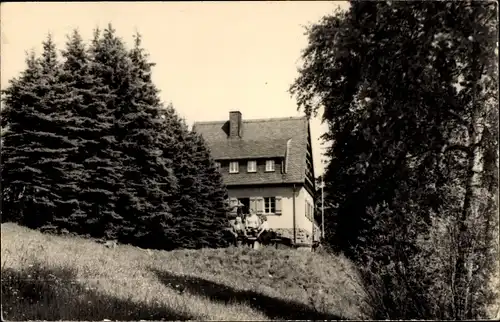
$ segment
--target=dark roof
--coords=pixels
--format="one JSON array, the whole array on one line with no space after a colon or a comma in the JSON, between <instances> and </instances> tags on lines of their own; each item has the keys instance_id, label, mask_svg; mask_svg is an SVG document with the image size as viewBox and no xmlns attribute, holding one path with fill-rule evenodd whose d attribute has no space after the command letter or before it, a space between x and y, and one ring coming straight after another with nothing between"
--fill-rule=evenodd
<instances>
[{"instance_id":1,"label":"dark roof","mask_svg":"<svg viewBox=\"0 0 500 322\"><path fill-rule=\"evenodd\" d=\"M211 144L211 150L212 155L215 159L224 160L230 160L256 158L268 158L285 157L287 140L280 139L282 140L268 140L264 141L260 140L228 140L223 144Z\"/></svg>"},{"instance_id":2,"label":"dark roof","mask_svg":"<svg viewBox=\"0 0 500 322\"><path fill-rule=\"evenodd\" d=\"M241 172L237 174L231 174L223 173L223 178L226 185L258 184L301 183L305 181L306 158L309 129L309 125L306 117L291 117L287 118L278 118L247 120L242 120L242 138L229 138L229 121L197 122L193 125L193 130L202 135L211 151L212 156L217 160L261 158L286 158L286 171L285 175L279 171L268 173L264 172L254 173ZM290 145L287 151L287 141Z\"/></svg>"}]
</instances>

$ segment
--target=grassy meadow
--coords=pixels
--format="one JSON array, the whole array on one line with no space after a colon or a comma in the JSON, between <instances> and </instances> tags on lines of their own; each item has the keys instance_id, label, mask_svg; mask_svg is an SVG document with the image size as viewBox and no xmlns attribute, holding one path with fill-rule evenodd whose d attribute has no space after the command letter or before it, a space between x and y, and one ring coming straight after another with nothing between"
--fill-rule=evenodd
<instances>
[{"instance_id":1,"label":"grassy meadow","mask_svg":"<svg viewBox=\"0 0 500 322\"><path fill-rule=\"evenodd\" d=\"M88 239L77 237L48 235L10 223L4 223L1 227L1 287L3 319L10 320L243 320L298 319L360 319L368 317L364 302L365 297L354 266L344 257L287 249L264 248L259 250L240 248L166 251L147 250L121 244L112 249Z\"/></svg>"}]
</instances>

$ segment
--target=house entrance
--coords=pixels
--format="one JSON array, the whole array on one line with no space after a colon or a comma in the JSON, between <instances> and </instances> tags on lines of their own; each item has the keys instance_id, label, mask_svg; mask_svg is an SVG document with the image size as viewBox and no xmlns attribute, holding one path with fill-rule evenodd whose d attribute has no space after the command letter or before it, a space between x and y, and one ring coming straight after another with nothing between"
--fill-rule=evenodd
<instances>
[{"instance_id":1,"label":"house entrance","mask_svg":"<svg viewBox=\"0 0 500 322\"><path fill-rule=\"evenodd\" d=\"M250 198L238 198L239 202L241 202L243 204L242 211L244 214L248 214L250 209Z\"/></svg>"}]
</instances>

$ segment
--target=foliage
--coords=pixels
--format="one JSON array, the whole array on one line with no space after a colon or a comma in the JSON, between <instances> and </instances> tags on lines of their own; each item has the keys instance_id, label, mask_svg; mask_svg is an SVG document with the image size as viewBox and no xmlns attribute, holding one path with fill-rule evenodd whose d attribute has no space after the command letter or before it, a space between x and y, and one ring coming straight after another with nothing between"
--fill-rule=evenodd
<instances>
[{"instance_id":1,"label":"foliage","mask_svg":"<svg viewBox=\"0 0 500 322\"><path fill-rule=\"evenodd\" d=\"M77 166L66 159L78 146L67 131L66 124L66 112L63 107L66 101L64 84L58 82L61 71L57 61L56 48L50 34L44 43L42 56L37 59L32 52L27 59L27 68L19 78L12 80L8 89L4 92L6 107L2 112L2 118L10 130L3 136L2 155L2 193L3 207L2 218L6 220L17 220L28 226L47 228L53 227L52 223L72 200L65 199L67 173Z\"/></svg>"},{"instance_id":2,"label":"foliage","mask_svg":"<svg viewBox=\"0 0 500 322\"><path fill-rule=\"evenodd\" d=\"M291 87L300 107L310 116L316 113L319 107L324 107L323 119L330 128L323 138L333 143L327 154L330 159L325 176L326 203L339 206L325 213L327 239L332 246L358 261L365 270L366 284L381 300L374 304L382 318L485 318L484 309L490 301L488 279L493 269L496 221L498 204L495 198L498 166L498 115L492 107L497 103L498 75L496 61L493 57L497 39L496 4L492 2L363 2L353 1L350 8L325 17L306 31L310 41L303 53L304 62L297 79ZM433 252L435 244L456 246L453 258L447 250ZM455 231L454 240L446 242L448 235L436 233L444 229Z\"/></svg>"},{"instance_id":3,"label":"foliage","mask_svg":"<svg viewBox=\"0 0 500 322\"><path fill-rule=\"evenodd\" d=\"M2 110L2 126L9 129L2 139L2 222L13 221L35 228L57 232L70 232L129 243L149 248L171 249L178 248L225 247L228 243L223 233L225 226L225 188L202 139L189 131L186 125L177 117L172 107L165 109L159 98L159 92L152 80L153 65L141 44L141 35L135 34L133 48L128 49L111 25L102 31L96 28L92 41L87 46L76 29L69 37L60 62L56 54L57 50L50 35L45 42L42 57L38 58L33 54L28 57L26 70L4 91L5 110Z\"/></svg>"},{"instance_id":4,"label":"foliage","mask_svg":"<svg viewBox=\"0 0 500 322\"><path fill-rule=\"evenodd\" d=\"M171 204L173 216L170 221L171 225L167 228L168 234L176 237L169 239L171 244L168 248L177 248L181 245L185 248L200 248L209 246L226 247L230 244L228 237L224 232L227 224L227 192L223 185L222 178L216 168L207 146L202 137L198 134L190 131L184 121L180 118L171 104L162 111L163 127L161 131L171 138L162 149L165 156L173 161L172 168L178 179L178 188Z\"/></svg>"}]
</instances>

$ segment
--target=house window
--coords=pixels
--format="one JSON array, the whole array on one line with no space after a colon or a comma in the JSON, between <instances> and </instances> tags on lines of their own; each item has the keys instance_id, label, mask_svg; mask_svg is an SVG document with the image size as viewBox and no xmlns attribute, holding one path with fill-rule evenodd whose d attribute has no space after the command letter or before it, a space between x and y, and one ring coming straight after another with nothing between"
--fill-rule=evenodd
<instances>
[{"instance_id":1,"label":"house window","mask_svg":"<svg viewBox=\"0 0 500 322\"><path fill-rule=\"evenodd\" d=\"M273 160L266 160L266 170L264 171L269 172L274 172L275 170L275 161Z\"/></svg>"},{"instance_id":2,"label":"house window","mask_svg":"<svg viewBox=\"0 0 500 322\"><path fill-rule=\"evenodd\" d=\"M247 172L256 172L256 161L248 161L247 168Z\"/></svg>"},{"instance_id":3,"label":"house window","mask_svg":"<svg viewBox=\"0 0 500 322\"><path fill-rule=\"evenodd\" d=\"M219 162L215 162L215 168L218 170L222 169L221 168L221 163Z\"/></svg>"},{"instance_id":4,"label":"house window","mask_svg":"<svg viewBox=\"0 0 500 322\"><path fill-rule=\"evenodd\" d=\"M239 163L236 161L232 162L230 162L229 169L229 173L238 173L239 171Z\"/></svg>"},{"instance_id":5,"label":"house window","mask_svg":"<svg viewBox=\"0 0 500 322\"><path fill-rule=\"evenodd\" d=\"M314 220L314 206L310 203L307 201L306 200L305 207L306 207L305 212L306 218L308 218L312 223Z\"/></svg>"},{"instance_id":6,"label":"house window","mask_svg":"<svg viewBox=\"0 0 500 322\"><path fill-rule=\"evenodd\" d=\"M268 197L264 198L264 213L269 214L274 214L276 211L276 201L275 197Z\"/></svg>"}]
</instances>

